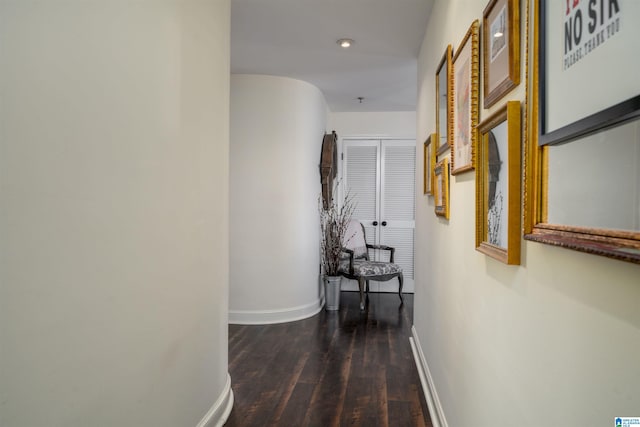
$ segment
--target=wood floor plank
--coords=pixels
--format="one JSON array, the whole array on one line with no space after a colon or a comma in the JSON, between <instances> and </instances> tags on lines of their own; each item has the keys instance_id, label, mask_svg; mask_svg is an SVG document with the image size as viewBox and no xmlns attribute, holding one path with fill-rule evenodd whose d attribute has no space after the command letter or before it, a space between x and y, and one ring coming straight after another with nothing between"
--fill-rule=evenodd
<instances>
[{"instance_id":1,"label":"wood floor plank","mask_svg":"<svg viewBox=\"0 0 640 427\"><path fill-rule=\"evenodd\" d=\"M306 413L315 388L315 384L301 383L297 383L289 399L286 403L284 410L279 419L270 424L275 426L279 425L286 426L301 426L303 425Z\"/></svg>"},{"instance_id":2,"label":"wood floor plank","mask_svg":"<svg viewBox=\"0 0 640 427\"><path fill-rule=\"evenodd\" d=\"M334 351L330 352L321 377L315 388L303 425L310 425L317 420L323 425L328 426L335 426L339 425L339 418L342 412L344 403L344 398L351 368L351 355L353 351L354 343L354 334L350 334L350 341L348 347L345 347L347 335L336 334L337 342ZM342 336L344 340L339 339Z\"/></svg>"},{"instance_id":3,"label":"wood floor plank","mask_svg":"<svg viewBox=\"0 0 640 427\"><path fill-rule=\"evenodd\" d=\"M283 391L272 419L272 424L277 425L280 421L286 407L290 400L301 373L309 357L309 352L304 352L293 369L292 375L287 383L286 389Z\"/></svg>"},{"instance_id":4,"label":"wood floor plank","mask_svg":"<svg viewBox=\"0 0 640 427\"><path fill-rule=\"evenodd\" d=\"M235 400L234 406L226 425L235 426L432 426L411 352L409 340L413 306L413 295L405 295L405 304L401 305L397 294L371 294L367 312L359 312L359 293L343 292L340 311L336 312L323 311L309 319L278 325L246 326L229 325L229 368Z\"/></svg>"}]
</instances>

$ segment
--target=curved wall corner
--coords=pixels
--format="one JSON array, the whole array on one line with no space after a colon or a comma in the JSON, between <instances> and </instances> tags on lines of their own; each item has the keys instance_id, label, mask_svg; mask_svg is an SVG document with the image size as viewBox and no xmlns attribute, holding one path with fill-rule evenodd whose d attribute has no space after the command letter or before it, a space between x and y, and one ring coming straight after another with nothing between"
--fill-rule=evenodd
<instances>
[{"instance_id":1,"label":"curved wall corner","mask_svg":"<svg viewBox=\"0 0 640 427\"><path fill-rule=\"evenodd\" d=\"M196 427L220 427L224 425L228 418L233 408L234 398L233 392L231 388L231 378L227 373L227 379L223 390L216 401L197 425Z\"/></svg>"},{"instance_id":2,"label":"curved wall corner","mask_svg":"<svg viewBox=\"0 0 640 427\"><path fill-rule=\"evenodd\" d=\"M72 0L62 2L0 1L1 74L0 139L0 361L0 426L196 426L206 413L206 424L223 425L233 400L228 377L228 313L230 1L94 1Z\"/></svg>"},{"instance_id":3,"label":"curved wall corner","mask_svg":"<svg viewBox=\"0 0 640 427\"><path fill-rule=\"evenodd\" d=\"M230 278L229 323L258 324L287 322L312 316L321 309L323 302L318 278L319 266L319 235L317 201L320 190L318 166L321 144L326 125L327 107L322 93L314 86L305 82L288 78L259 75L231 75L230 163Z\"/></svg>"}]
</instances>

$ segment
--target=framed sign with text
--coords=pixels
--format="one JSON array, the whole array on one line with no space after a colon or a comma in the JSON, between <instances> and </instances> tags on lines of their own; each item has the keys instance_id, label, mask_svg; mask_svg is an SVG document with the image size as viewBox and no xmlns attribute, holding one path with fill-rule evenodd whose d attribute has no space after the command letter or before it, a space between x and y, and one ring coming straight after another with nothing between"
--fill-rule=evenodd
<instances>
[{"instance_id":1,"label":"framed sign with text","mask_svg":"<svg viewBox=\"0 0 640 427\"><path fill-rule=\"evenodd\" d=\"M626 203L638 192L627 185L638 185L638 164L635 160L640 144L640 85L634 75L640 62L637 41L640 32L635 24L640 17L640 2L632 0L533 0L527 7L527 22L533 22L533 36L530 47L534 53L530 88L525 125L523 234L526 240L552 245L582 252L640 264L640 229L637 202ZM608 167L604 164L609 156L615 157ZM529 15L529 5L533 6L533 15ZM589 198L596 198L595 202L588 204Z\"/></svg>"},{"instance_id":2,"label":"framed sign with text","mask_svg":"<svg viewBox=\"0 0 640 427\"><path fill-rule=\"evenodd\" d=\"M640 40L640 26L636 25L640 17L640 0L539 0L539 95L540 145L563 143L640 116L640 80L637 76L640 63L640 49L637 41Z\"/></svg>"}]
</instances>

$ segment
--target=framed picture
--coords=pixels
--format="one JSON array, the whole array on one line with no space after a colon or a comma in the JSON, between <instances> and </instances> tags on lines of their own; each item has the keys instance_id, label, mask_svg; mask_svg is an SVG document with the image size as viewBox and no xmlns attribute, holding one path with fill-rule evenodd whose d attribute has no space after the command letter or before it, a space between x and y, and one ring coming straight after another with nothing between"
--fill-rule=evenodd
<instances>
[{"instance_id":1,"label":"framed picture","mask_svg":"<svg viewBox=\"0 0 640 427\"><path fill-rule=\"evenodd\" d=\"M444 217L445 219L449 219L449 165L448 158L445 158L437 163L434 170L434 187L435 209L435 214Z\"/></svg>"},{"instance_id":2,"label":"framed picture","mask_svg":"<svg viewBox=\"0 0 640 427\"><path fill-rule=\"evenodd\" d=\"M483 68L484 90L484 108L488 108L494 104L506 94L520 83L520 0L491 0L487 5L483 13Z\"/></svg>"},{"instance_id":3,"label":"framed picture","mask_svg":"<svg viewBox=\"0 0 640 427\"><path fill-rule=\"evenodd\" d=\"M508 264L520 264L520 249L521 235L520 231L521 207L521 117L520 101L509 101L506 105L479 125L478 163L476 169L476 250Z\"/></svg>"},{"instance_id":4,"label":"framed picture","mask_svg":"<svg viewBox=\"0 0 640 427\"><path fill-rule=\"evenodd\" d=\"M453 126L452 121L453 109L452 86L452 46L448 45L437 68L436 75L436 103L435 107L436 115L436 132L438 136L437 155L441 155L450 149L453 137Z\"/></svg>"},{"instance_id":5,"label":"framed picture","mask_svg":"<svg viewBox=\"0 0 640 427\"><path fill-rule=\"evenodd\" d=\"M560 2L540 0L531 2L533 13L529 20L534 26L530 49L534 53L528 107L527 133L525 146L523 231L525 240L546 244L632 263L640 264L640 228L637 221L640 209L636 202L633 208L626 203L634 192L624 185L638 182L638 162L630 166L630 150L640 153L640 134L637 130L640 125L640 81L634 76L639 63L635 41L640 35L640 27L634 24L640 16L640 2L629 0L606 1L603 7L592 7L594 2ZM613 154L615 166L605 163ZM570 197L577 194L582 200L577 203ZM598 200L587 205L583 202L594 197ZM620 212L624 212L629 220L621 220ZM592 215L590 220L585 220L585 215ZM602 213L593 212L602 207Z\"/></svg>"},{"instance_id":6,"label":"framed picture","mask_svg":"<svg viewBox=\"0 0 640 427\"><path fill-rule=\"evenodd\" d=\"M479 66L479 21L475 20L469 28L459 46L453 59L453 93L454 105L453 112L454 134L451 155L451 175L474 169L474 152L476 141L476 127L478 123L479 108L478 104Z\"/></svg>"},{"instance_id":7,"label":"framed picture","mask_svg":"<svg viewBox=\"0 0 640 427\"><path fill-rule=\"evenodd\" d=\"M434 188L434 171L436 159L435 147L435 143L437 140L437 134L434 133L430 135L424 143L424 194L432 195Z\"/></svg>"},{"instance_id":8,"label":"framed picture","mask_svg":"<svg viewBox=\"0 0 640 427\"><path fill-rule=\"evenodd\" d=\"M540 124L538 141L540 145L563 143L605 128L627 121L640 115L640 79L636 76L640 63L636 49L629 50L640 40L640 26L634 24L640 17L640 2L633 0L621 0L605 2L595 7L594 2L580 1L566 2L539 0L539 47L538 51L539 99L539 118Z\"/></svg>"}]
</instances>

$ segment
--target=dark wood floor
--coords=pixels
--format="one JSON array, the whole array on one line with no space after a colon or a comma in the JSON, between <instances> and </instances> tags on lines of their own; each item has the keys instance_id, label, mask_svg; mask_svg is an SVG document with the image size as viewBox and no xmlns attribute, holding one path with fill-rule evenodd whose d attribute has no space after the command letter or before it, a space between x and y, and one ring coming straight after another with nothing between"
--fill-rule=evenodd
<instances>
[{"instance_id":1,"label":"dark wood floor","mask_svg":"<svg viewBox=\"0 0 640 427\"><path fill-rule=\"evenodd\" d=\"M431 426L409 342L413 313L413 295L404 295L405 304L401 306L397 294L370 294L367 312L359 312L359 295L354 292L342 292L340 312L322 312L311 318L300 321L276 325L254 326L229 325L229 367L235 402L226 426Z\"/></svg>"}]
</instances>

